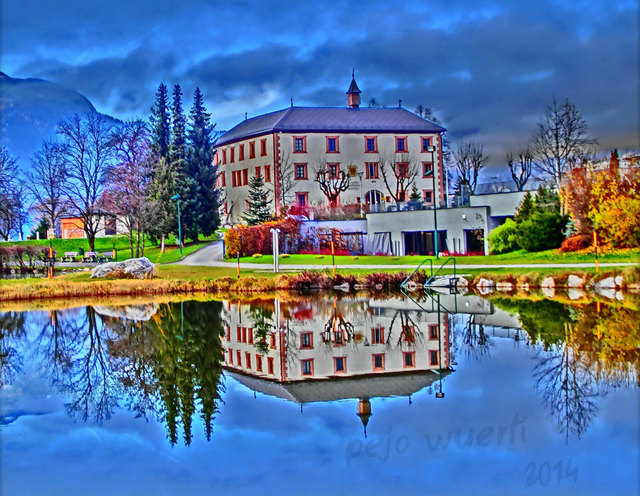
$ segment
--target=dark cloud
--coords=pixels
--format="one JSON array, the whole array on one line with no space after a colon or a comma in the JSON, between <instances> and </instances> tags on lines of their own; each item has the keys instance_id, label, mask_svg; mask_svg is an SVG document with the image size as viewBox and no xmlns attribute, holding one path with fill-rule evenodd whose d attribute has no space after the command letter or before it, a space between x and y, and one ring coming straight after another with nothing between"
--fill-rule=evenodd
<instances>
[{"instance_id":1,"label":"dark cloud","mask_svg":"<svg viewBox=\"0 0 640 496\"><path fill-rule=\"evenodd\" d=\"M492 154L492 164L501 162L506 148L527 140L544 108L555 97L567 97L582 110L603 147L638 147L639 84L637 3L623 0L618 2L549 0L535 3L453 1L441 6L414 1L402 6L378 0L355 8L353 3L339 0L312 6L281 1L257 2L227 2L217 5L203 1L176 5L172 2L109 2L98 6L83 2L64 2L60 5L36 2L20 3L12 0L3 3L3 70L18 77L35 76L52 79L86 94L99 110L121 117L147 114L158 82L182 83L186 100L197 84L204 90L209 108L223 130L245 117L288 106L291 96L297 105L343 105L351 68L355 67L364 102L372 98L394 107L401 98L404 106L412 110L419 104L436 108L455 139L469 137L481 140Z\"/></svg>"}]
</instances>

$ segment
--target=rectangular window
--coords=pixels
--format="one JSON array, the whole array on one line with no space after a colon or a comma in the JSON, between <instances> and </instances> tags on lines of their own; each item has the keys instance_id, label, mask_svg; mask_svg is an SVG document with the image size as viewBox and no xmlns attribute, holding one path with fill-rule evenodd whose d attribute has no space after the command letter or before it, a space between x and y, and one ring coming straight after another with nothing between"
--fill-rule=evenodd
<instances>
[{"instance_id":1,"label":"rectangular window","mask_svg":"<svg viewBox=\"0 0 640 496\"><path fill-rule=\"evenodd\" d=\"M270 374L274 374L274 359L273 357L269 357L267 358L268 372Z\"/></svg>"},{"instance_id":2,"label":"rectangular window","mask_svg":"<svg viewBox=\"0 0 640 496\"><path fill-rule=\"evenodd\" d=\"M254 332L252 328L248 328L247 331L248 342L249 344L253 344L254 342Z\"/></svg>"},{"instance_id":3,"label":"rectangular window","mask_svg":"<svg viewBox=\"0 0 640 496\"><path fill-rule=\"evenodd\" d=\"M236 351L237 365L241 367L242 366L241 351L238 350Z\"/></svg>"},{"instance_id":4,"label":"rectangular window","mask_svg":"<svg viewBox=\"0 0 640 496\"><path fill-rule=\"evenodd\" d=\"M327 163L327 168L328 178L331 179L336 179L338 178L339 168L339 163L329 163L328 165Z\"/></svg>"},{"instance_id":5,"label":"rectangular window","mask_svg":"<svg viewBox=\"0 0 640 496\"><path fill-rule=\"evenodd\" d=\"M249 145L249 158L251 159L255 158L255 142L250 142Z\"/></svg>"},{"instance_id":6,"label":"rectangular window","mask_svg":"<svg viewBox=\"0 0 640 496\"><path fill-rule=\"evenodd\" d=\"M378 163L374 162L367 162L365 163L366 173L366 178L369 179L378 179L379 177L379 168Z\"/></svg>"},{"instance_id":7,"label":"rectangular window","mask_svg":"<svg viewBox=\"0 0 640 496\"><path fill-rule=\"evenodd\" d=\"M334 340L333 338L334 344L339 346L344 344L344 340L343 333L342 331L335 331L333 332L334 336Z\"/></svg>"},{"instance_id":8,"label":"rectangular window","mask_svg":"<svg viewBox=\"0 0 640 496\"><path fill-rule=\"evenodd\" d=\"M255 176L257 177L261 175L261 168L260 166L256 166L255 169Z\"/></svg>"},{"instance_id":9,"label":"rectangular window","mask_svg":"<svg viewBox=\"0 0 640 496\"><path fill-rule=\"evenodd\" d=\"M326 139L326 152L329 153L338 153L339 151L339 146L338 137L331 136L327 136Z\"/></svg>"},{"instance_id":10,"label":"rectangular window","mask_svg":"<svg viewBox=\"0 0 640 496\"><path fill-rule=\"evenodd\" d=\"M415 366L415 352L404 352L403 355L404 368L414 368Z\"/></svg>"},{"instance_id":11,"label":"rectangular window","mask_svg":"<svg viewBox=\"0 0 640 496\"><path fill-rule=\"evenodd\" d=\"M247 330L244 326L242 329L242 342L245 343L247 342Z\"/></svg>"},{"instance_id":12,"label":"rectangular window","mask_svg":"<svg viewBox=\"0 0 640 496\"><path fill-rule=\"evenodd\" d=\"M270 165L265 165L264 168L264 175L265 183L267 183L271 182Z\"/></svg>"},{"instance_id":13,"label":"rectangular window","mask_svg":"<svg viewBox=\"0 0 640 496\"><path fill-rule=\"evenodd\" d=\"M407 152L407 138L406 136L404 137L396 137L396 152L400 153L404 153Z\"/></svg>"},{"instance_id":14,"label":"rectangular window","mask_svg":"<svg viewBox=\"0 0 640 496\"><path fill-rule=\"evenodd\" d=\"M431 138L423 137L421 138L422 146L422 152L428 152L428 149L431 145Z\"/></svg>"},{"instance_id":15,"label":"rectangular window","mask_svg":"<svg viewBox=\"0 0 640 496\"><path fill-rule=\"evenodd\" d=\"M371 329L371 340L372 344L383 344L384 342L384 328L382 327L376 327Z\"/></svg>"},{"instance_id":16,"label":"rectangular window","mask_svg":"<svg viewBox=\"0 0 640 496\"><path fill-rule=\"evenodd\" d=\"M346 357L334 357L334 372L337 373L346 373Z\"/></svg>"},{"instance_id":17,"label":"rectangular window","mask_svg":"<svg viewBox=\"0 0 640 496\"><path fill-rule=\"evenodd\" d=\"M237 340L238 342L242 342L242 332L241 327L237 327Z\"/></svg>"},{"instance_id":18,"label":"rectangular window","mask_svg":"<svg viewBox=\"0 0 640 496\"><path fill-rule=\"evenodd\" d=\"M267 154L267 140L265 137L263 140L262 138L260 142L261 148L261 156L266 156Z\"/></svg>"},{"instance_id":19,"label":"rectangular window","mask_svg":"<svg viewBox=\"0 0 640 496\"><path fill-rule=\"evenodd\" d=\"M372 355L373 365L373 370L375 371L380 370L384 370L385 368L385 355L383 354L374 354Z\"/></svg>"},{"instance_id":20,"label":"rectangular window","mask_svg":"<svg viewBox=\"0 0 640 496\"><path fill-rule=\"evenodd\" d=\"M313 359L308 359L304 360L301 360L301 363L302 375L313 375Z\"/></svg>"},{"instance_id":21,"label":"rectangular window","mask_svg":"<svg viewBox=\"0 0 640 496\"><path fill-rule=\"evenodd\" d=\"M226 338L227 342L230 342L231 340L231 330L229 326L227 326L226 329Z\"/></svg>"},{"instance_id":22,"label":"rectangular window","mask_svg":"<svg viewBox=\"0 0 640 496\"><path fill-rule=\"evenodd\" d=\"M246 363L246 367L247 369L251 369L251 354L248 352L246 352L245 355Z\"/></svg>"},{"instance_id":23,"label":"rectangular window","mask_svg":"<svg viewBox=\"0 0 640 496\"><path fill-rule=\"evenodd\" d=\"M423 177L431 177L433 174L433 164L430 162L422 162L423 172Z\"/></svg>"},{"instance_id":24,"label":"rectangular window","mask_svg":"<svg viewBox=\"0 0 640 496\"><path fill-rule=\"evenodd\" d=\"M220 183L221 187L226 187L226 174L223 170L220 174Z\"/></svg>"},{"instance_id":25,"label":"rectangular window","mask_svg":"<svg viewBox=\"0 0 640 496\"><path fill-rule=\"evenodd\" d=\"M242 170L242 185L248 185L248 168Z\"/></svg>"},{"instance_id":26,"label":"rectangular window","mask_svg":"<svg viewBox=\"0 0 640 496\"><path fill-rule=\"evenodd\" d=\"M397 163L397 174L398 178L402 179L406 179L408 178L409 170L409 165L408 163L400 162L401 163Z\"/></svg>"},{"instance_id":27,"label":"rectangular window","mask_svg":"<svg viewBox=\"0 0 640 496\"><path fill-rule=\"evenodd\" d=\"M272 349L276 349L276 336L275 332L271 332L270 335L270 348Z\"/></svg>"},{"instance_id":28,"label":"rectangular window","mask_svg":"<svg viewBox=\"0 0 640 496\"><path fill-rule=\"evenodd\" d=\"M438 365L439 361L438 360L438 351L433 351L433 350L429 352L430 361L430 365Z\"/></svg>"},{"instance_id":29,"label":"rectangular window","mask_svg":"<svg viewBox=\"0 0 640 496\"><path fill-rule=\"evenodd\" d=\"M295 179L298 180L306 180L307 178L307 164L303 164L297 163L299 164L295 164Z\"/></svg>"},{"instance_id":30,"label":"rectangular window","mask_svg":"<svg viewBox=\"0 0 640 496\"><path fill-rule=\"evenodd\" d=\"M306 192L302 193L296 193L296 202L298 206L307 206L308 204L308 194L309 193Z\"/></svg>"},{"instance_id":31,"label":"rectangular window","mask_svg":"<svg viewBox=\"0 0 640 496\"><path fill-rule=\"evenodd\" d=\"M235 157L235 146L234 148L233 146L229 148L230 152L230 163L234 163Z\"/></svg>"},{"instance_id":32,"label":"rectangular window","mask_svg":"<svg viewBox=\"0 0 640 496\"><path fill-rule=\"evenodd\" d=\"M307 333L301 333L301 348L313 348L313 333L309 332L305 332Z\"/></svg>"},{"instance_id":33,"label":"rectangular window","mask_svg":"<svg viewBox=\"0 0 640 496\"><path fill-rule=\"evenodd\" d=\"M231 349L229 349L229 360L228 358L229 364L233 365L233 350Z\"/></svg>"},{"instance_id":34,"label":"rectangular window","mask_svg":"<svg viewBox=\"0 0 640 496\"><path fill-rule=\"evenodd\" d=\"M438 331L438 325L429 325L429 339L438 339L439 334Z\"/></svg>"},{"instance_id":35,"label":"rectangular window","mask_svg":"<svg viewBox=\"0 0 640 496\"><path fill-rule=\"evenodd\" d=\"M433 197L432 190L423 190L423 198L425 203L430 204L433 202Z\"/></svg>"},{"instance_id":36,"label":"rectangular window","mask_svg":"<svg viewBox=\"0 0 640 496\"><path fill-rule=\"evenodd\" d=\"M262 356L256 354L256 369L258 372L262 372Z\"/></svg>"},{"instance_id":37,"label":"rectangular window","mask_svg":"<svg viewBox=\"0 0 640 496\"><path fill-rule=\"evenodd\" d=\"M294 153L306 153L306 137L303 137L297 136L293 138L294 142Z\"/></svg>"},{"instance_id":38,"label":"rectangular window","mask_svg":"<svg viewBox=\"0 0 640 496\"><path fill-rule=\"evenodd\" d=\"M223 150L222 151L222 163L224 166L227 162L227 158L226 149L225 149Z\"/></svg>"},{"instance_id":39,"label":"rectangular window","mask_svg":"<svg viewBox=\"0 0 640 496\"><path fill-rule=\"evenodd\" d=\"M239 144L238 147L238 159L239 161L243 161L244 159L244 144Z\"/></svg>"},{"instance_id":40,"label":"rectangular window","mask_svg":"<svg viewBox=\"0 0 640 496\"><path fill-rule=\"evenodd\" d=\"M377 137L373 136L365 136L365 153L377 153L378 149L377 148Z\"/></svg>"},{"instance_id":41,"label":"rectangular window","mask_svg":"<svg viewBox=\"0 0 640 496\"><path fill-rule=\"evenodd\" d=\"M403 341L409 343L414 343L415 341L415 331L414 326L410 326L408 325L403 327Z\"/></svg>"}]
</instances>

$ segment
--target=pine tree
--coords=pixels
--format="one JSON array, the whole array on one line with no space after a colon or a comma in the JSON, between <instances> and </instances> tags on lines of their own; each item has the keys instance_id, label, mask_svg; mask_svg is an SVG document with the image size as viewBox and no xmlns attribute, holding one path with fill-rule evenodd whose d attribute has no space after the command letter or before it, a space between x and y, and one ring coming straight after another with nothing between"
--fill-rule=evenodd
<instances>
[{"instance_id":1,"label":"pine tree","mask_svg":"<svg viewBox=\"0 0 640 496\"><path fill-rule=\"evenodd\" d=\"M213 146L212 133L215 126L210 124L210 115L204 106L203 96L199 88L195 89L193 105L190 111L188 137L190 142L187 168L190 176L196 178L195 184L197 188L196 201L194 206L195 212L194 228L197 228L195 235L201 233L206 236L212 234L218 227L220 223L218 208L219 208L219 191L216 187L218 168L213 162L214 150Z\"/></svg>"},{"instance_id":2,"label":"pine tree","mask_svg":"<svg viewBox=\"0 0 640 496\"><path fill-rule=\"evenodd\" d=\"M150 119L152 136L152 142L151 149L157 155L164 158L168 157L170 134L170 124L168 110L168 91L166 86L161 82L156 93L156 100L154 104L151 108L151 115Z\"/></svg>"},{"instance_id":3,"label":"pine tree","mask_svg":"<svg viewBox=\"0 0 640 496\"><path fill-rule=\"evenodd\" d=\"M249 182L248 211L242 216L249 226L258 225L263 223L269 220L271 216L269 206L270 203L267 192L264 187L264 181L261 175L254 175Z\"/></svg>"},{"instance_id":4,"label":"pine tree","mask_svg":"<svg viewBox=\"0 0 640 496\"><path fill-rule=\"evenodd\" d=\"M417 189L416 185L413 185L409 198L410 201L417 202L419 202L423 199Z\"/></svg>"},{"instance_id":5,"label":"pine tree","mask_svg":"<svg viewBox=\"0 0 640 496\"><path fill-rule=\"evenodd\" d=\"M175 190L180 197L181 205L181 218L183 237L194 238L194 214L196 199L196 179L189 175L187 168L186 120L184 115L182 103L182 91L179 84L174 85L171 109L171 138L169 146L169 164L176 181Z\"/></svg>"},{"instance_id":6,"label":"pine tree","mask_svg":"<svg viewBox=\"0 0 640 496\"><path fill-rule=\"evenodd\" d=\"M526 192L526 193L514 217L514 221L518 224L523 222L527 220L532 216L535 211L535 207L534 203L533 198L530 192Z\"/></svg>"}]
</instances>

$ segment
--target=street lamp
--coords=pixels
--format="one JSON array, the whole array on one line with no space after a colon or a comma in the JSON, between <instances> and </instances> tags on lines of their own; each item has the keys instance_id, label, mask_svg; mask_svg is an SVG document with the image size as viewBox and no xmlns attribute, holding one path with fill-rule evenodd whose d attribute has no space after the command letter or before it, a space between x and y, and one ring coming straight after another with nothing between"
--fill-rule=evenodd
<instances>
[{"instance_id":1,"label":"street lamp","mask_svg":"<svg viewBox=\"0 0 640 496\"><path fill-rule=\"evenodd\" d=\"M364 171L358 171L357 173L359 177L360 185L360 211L361 219L363 216L363 203L362 186L362 182Z\"/></svg>"},{"instance_id":2,"label":"street lamp","mask_svg":"<svg viewBox=\"0 0 640 496\"><path fill-rule=\"evenodd\" d=\"M180 202L180 198L178 194L177 194L173 196L172 195L171 200L177 200L178 222L179 251L182 256L182 238L181 223Z\"/></svg>"},{"instance_id":3,"label":"street lamp","mask_svg":"<svg viewBox=\"0 0 640 496\"><path fill-rule=\"evenodd\" d=\"M433 193L432 191L433 199L434 221L434 250L436 259L438 259L438 239L437 216L437 201L436 178L435 180L436 172L435 156L436 146L427 146L426 151L431 153L432 163L432 175Z\"/></svg>"}]
</instances>

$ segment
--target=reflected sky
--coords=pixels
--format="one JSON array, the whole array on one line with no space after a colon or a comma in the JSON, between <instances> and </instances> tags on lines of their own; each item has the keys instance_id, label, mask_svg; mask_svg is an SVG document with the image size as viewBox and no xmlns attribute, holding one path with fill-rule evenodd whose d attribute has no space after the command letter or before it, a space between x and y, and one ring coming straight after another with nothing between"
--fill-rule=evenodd
<instances>
[{"instance_id":1,"label":"reflected sky","mask_svg":"<svg viewBox=\"0 0 640 496\"><path fill-rule=\"evenodd\" d=\"M285 494L301 493L322 494L348 490L350 494L367 494L376 491L412 490L476 494L633 494L638 492L639 430L638 390L633 384L599 389L595 402L597 410L582 436L563 434L536 386L535 368L554 351L512 340L502 328L485 328L489 338L488 353L479 356L461 352L460 343L454 343L455 370L443 380L444 399L436 399L432 386L407 397L371 398L372 414L365 437L356 410L358 399L301 405L248 389L227 374L223 379L224 391L215 418L211 440L207 441L202 417L194 414L191 445L169 443L162 415L138 418L126 408L117 407L109 419L99 424L91 419L85 422L68 412L69 397L50 381L50 367L36 338L48 316L47 312L27 314L25 334L12 338L21 358L19 369L2 390L1 452L2 456L2 494L175 494L180 491L192 494L255 494L258 489ZM459 315L452 319L456 341L462 337L469 316ZM81 319L84 312L74 309L76 319Z\"/></svg>"}]
</instances>

